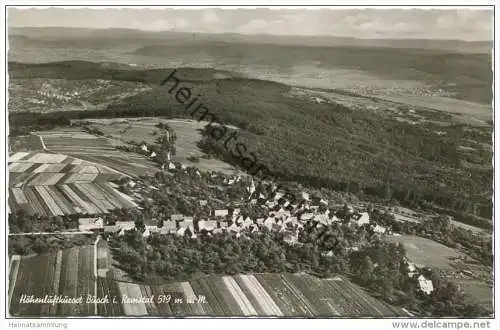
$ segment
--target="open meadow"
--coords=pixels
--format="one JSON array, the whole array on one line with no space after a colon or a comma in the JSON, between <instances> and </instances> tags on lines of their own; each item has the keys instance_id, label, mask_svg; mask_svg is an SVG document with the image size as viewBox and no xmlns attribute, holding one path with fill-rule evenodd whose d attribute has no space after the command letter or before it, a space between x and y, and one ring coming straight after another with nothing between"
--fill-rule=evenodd
<instances>
[{"instance_id":1,"label":"open meadow","mask_svg":"<svg viewBox=\"0 0 500 330\"><path fill-rule=\"evenodd\" d=\"M405 247L409 260L417 264L439 270L444 277L459 285L469 295L489 309L491 309L493 296L492 292L493 288L492 275L492 269L483 265L467 256L463 253L456 249L451 248L429 239L417 236L404 235L400 236L387 236L387 240L397 243L401 242ZM465 275L464 271L468 273L470 275Z\"/></svg>"},{"instance_id":2,"label":"open meadow","mask_svg":"<svg viewBox=\"0 0 500 330\"><path fill-rule=\"evenodd\" d=\"M155 126L160 122L168 124L176 134L177 138L175 143L176 153L172 157L173 162L177 161L183 164L196 167L204 171L218 171L230 174L238 171L233 166L218 159L202 157L205 155L199 148L197 144L201 139L200 132L209 122L184 119L164 119L148 117L142 117L140 118L94 119L87 119L81 120L81 122L104 133L104 135L123 142L133 141L138 143L143 142L150 144L156 143L156 137L160 130ZM191 157L196 157L198 161L193 162Z\"/></svg>"}]
</instances>

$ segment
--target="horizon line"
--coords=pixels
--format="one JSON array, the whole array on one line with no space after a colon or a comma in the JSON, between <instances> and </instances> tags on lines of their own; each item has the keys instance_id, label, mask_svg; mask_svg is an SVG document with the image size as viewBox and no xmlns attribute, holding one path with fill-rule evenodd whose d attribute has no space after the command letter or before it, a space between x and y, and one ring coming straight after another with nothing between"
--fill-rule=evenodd
<instances>
[{"instance_id":1,"label":"horizon line","mask_svg":"<svg viewBox=\"0 0 500 330\"><path fill-rule=\"evenodd\" d=\"M11 26L7 25L7 33L10 28L27 29L73 29L98 30L125 30L152 33L169 33L192 34L215 35L228 35L251 36L289 37L310 38L315 37L347 39L368 40L405 40L440 41L453 41L468 42L472 43L477 42L494 42L494 38L490 39L470 40L471 39L443 38L435 38L413 37L402 38L380 37L358 37L344 36L325 34L298 35L288 34L253 33L221 32L207 32L193 31L165 30L147 30L135 28L119 27L98 28L88 27L55 26Z\"/></svg>"}]
</instances>

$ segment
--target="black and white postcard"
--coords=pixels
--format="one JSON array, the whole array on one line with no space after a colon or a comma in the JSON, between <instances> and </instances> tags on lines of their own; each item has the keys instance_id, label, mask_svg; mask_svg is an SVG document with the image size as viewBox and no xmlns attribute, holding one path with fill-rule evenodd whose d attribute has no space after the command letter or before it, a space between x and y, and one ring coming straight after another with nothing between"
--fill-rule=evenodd
<instances>
[{"instance_id":1,"label":"black and white postcard","mask_svg":"<svg viewBox=\"0 0 500 330\"><path fill-rule=\"evenodd\" d=\"M110 328L109 323L99 323L98 318L121 318L139 323L151 319L222 318L302 318L344 321L386 319L385 328L495 329L494 222L494 6L444 7L261 7L125 6L115 2L106 6L5 6L5 182L2 200L5 228L5 315L8 328L63 328L71 318L78 318L78 328Z\"/></svg>"}]
</instances>

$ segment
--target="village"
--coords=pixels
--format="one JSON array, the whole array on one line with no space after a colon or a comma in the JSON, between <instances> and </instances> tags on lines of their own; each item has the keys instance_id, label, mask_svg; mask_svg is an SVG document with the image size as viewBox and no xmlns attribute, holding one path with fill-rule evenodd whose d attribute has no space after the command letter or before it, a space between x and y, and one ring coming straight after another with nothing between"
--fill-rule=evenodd
<instances>
[{"instance_id":1,"label":"village","mask_svg":"<svg viewBox=\"0 0 500 330\"><path fill-rule=\"evenodd\" d=\"M79 232L100 232L105 239L113 235L123 236L126 231L140 230L145 238L155 233L162 235L173 235L195 239L199 235L211 236L229 232L237 238L249 233L253 233L261 231L278 232L283 234L283 240L286 244L300 246L300 233L306 227L326 228L336 223L345 224L350 227L364 227L373 235L384 235L401 236L386 227L375 222L371 219L365 203L349 204L334 204L330 201L305 191L298 192L296 198L291 202L285 198L285 193L280 191L276 183L260 181L256 184L254 179L237 175L232 176L214 172L209 174L204 172L213 182L217 182L215 190L224 191L238 185L244 187L244 192L241 197L227 203L225 207L220 207L222 203L212 201L208 198L200 198L194 201L203 211L203 216L174 213L164 220L145 217L139 227L136 221L109 220L106 216L79 219ZM152 193L159 191L164 184L153 185L149 180L135 180L129 179L121 182L122 187L137 200L143 202L151 199ZM424 276L426 266L411 262L407 257L408 277L416 279L418 284L418 290L428 295L434 290L432 281ZM199 179L202 175L197 169L178 163L169 162L165 167L167 176L192 176ZM381 211L402 221L418 215L407 209L386 208ZM246 215L241 210L246 207L256 209L259 216ZM325 257L333 257L333 250L321 253ZM358 246L352 246L351 251L358 251Z\"/></svg>"}]
</instances>

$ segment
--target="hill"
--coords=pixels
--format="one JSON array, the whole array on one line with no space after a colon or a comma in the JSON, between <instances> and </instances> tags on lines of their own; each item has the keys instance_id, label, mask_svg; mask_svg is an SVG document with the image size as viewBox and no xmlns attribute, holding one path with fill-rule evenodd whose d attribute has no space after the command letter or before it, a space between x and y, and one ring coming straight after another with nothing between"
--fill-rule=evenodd
<instances>
[{"instance_id":1,"label":"hill","mask_svg":"<svg viewBox=\"0 0 500 330\"><path fill-rule=\"evenodd\" d=\"M72 27L57 28L45 27L45 28L11 27L9 31L9 36L28 36L33 39L52 40L56 38L65 40L84 39L103 39L124 40L128 42L132 40L139 40L144 43L158 41L175 40L180 43L192 42L194 38L197 42L229 42L259 44L290 45L299 45L312 47L323 46L331 47L340 46L373 47L429 49L442 50L453 52L482 53L491 53L493 45L491 41L438 40L434 39L363 39L347 37L325 36L299 36L287 35L281 36L264 34L246 35L231 33L218 34L202 33L189 33L166 31L148 31L116 28L106 29L71 28Z\"/></svg>"},{"instance_id":2,"label":"hill","mask_svg":"<svg viewBox=\"0 0 500 330\"><path fill-rule=\"evenodd\" d=\"M317 102L314 98L292 96L290 86L274 82L233 76L221 79L215 77L218 70L187 68L177 70L175 75L183 86L191 88L194 95L200 95L199 99L221 123L234 125L240 128L238 142L245 144L247 151L254 153L255 162L266 167L272 175L283 180L298 181L307 185L351 192L364 197L398 201L407 205L431 208L438 206L454 215L461 221L470 221L464 214L469 213L491 218L491 126L477 127L455 121L450 113L419 107L409 107L399 103L380 104L377 110L364 107L346 107L334 101ZM9 116L11 132L30 125L51 125L58 123L69 124L69 119L156 116L171 118L203 119L199 113L193 118L169 91L172 83L162 87L158 85L173 71L168 69L136 70L102 69L98 64L85 62L65 62L35 65L13 63L8 67L12 77L55 77L71 79L95 78L147 82L153 89L110 104L105 110L80 111L28 116L14 113ZM237 166L243 165L227 147L220 143L216 145L205 144L205 148Z\"/></svg>"}]
</instances>

